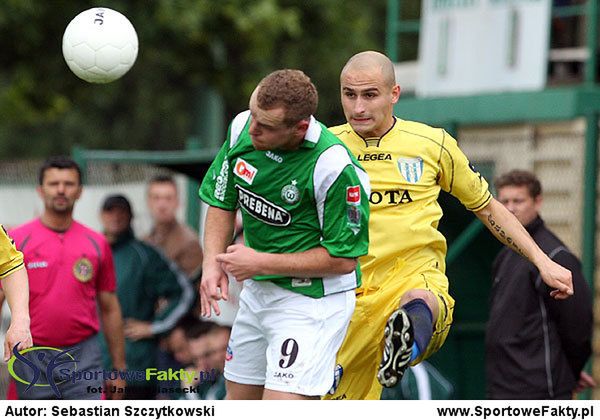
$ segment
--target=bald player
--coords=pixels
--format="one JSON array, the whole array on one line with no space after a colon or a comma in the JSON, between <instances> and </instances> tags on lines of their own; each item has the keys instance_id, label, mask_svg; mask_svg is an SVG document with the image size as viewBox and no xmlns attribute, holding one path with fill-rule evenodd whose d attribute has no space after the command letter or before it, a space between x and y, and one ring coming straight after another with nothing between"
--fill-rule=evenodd
<instances>
[{"instance_id":1,"label":"bald player","mask_svg":"<svg viewBox=\"0 0 600 420\"><path fill-rule=\"evenodd\" d=\"M357 304L345 341L338 355L337 376L342 379L335 385L329 398L340 399L379 399L383 387L393 387L399 382L406 368L427 358L442 346L451 325L454 301L448 292L448 280L445 274L446 240L437 228L443 213L437 199L441 189L453 195L478 217L499 240L524 256L537 266L543 279L553 290L550 294L558 300L573 294L571 273L544 254L514 216L490 194L487 182L473 167L459 148L455 139L442 129L400 119L393 115L393 107L400 97L400 87L396 83L392 62L383 54L371 50L354 55L341 71L341 100L347 123L331 129L350 149L366 170L371 180L369 235L370 239L369 254L359 258L364 282L357 290Z\"/></svg>"}]
</instances>

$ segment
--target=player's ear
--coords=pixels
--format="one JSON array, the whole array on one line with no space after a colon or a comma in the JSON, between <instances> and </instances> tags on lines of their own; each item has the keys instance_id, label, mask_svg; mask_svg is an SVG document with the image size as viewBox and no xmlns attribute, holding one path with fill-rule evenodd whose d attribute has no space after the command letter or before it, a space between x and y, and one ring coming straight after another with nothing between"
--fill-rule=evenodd
<instances>
[{"instance_id":1,"label":"player's ear","mask_svg":"<svg viewBox=\"0 0 600 420\"><path fill-rule=\"evenodd\" d=\"M395 104L399 99L401 92L401 87L397 84L396 83L392 89L392 103Z\"/></svg>"},{"instance_id":2,"label":"player's ear","mask_svg":"<svg viewBox=\"0 0 600 420\"><path fill-rule=\"evenodd\" d=\"M305 134L308 129L310 123L310 119L304 119L295 124L295 131L300 137L300 134L303 138Z\"/></svg>"}]
</instances>

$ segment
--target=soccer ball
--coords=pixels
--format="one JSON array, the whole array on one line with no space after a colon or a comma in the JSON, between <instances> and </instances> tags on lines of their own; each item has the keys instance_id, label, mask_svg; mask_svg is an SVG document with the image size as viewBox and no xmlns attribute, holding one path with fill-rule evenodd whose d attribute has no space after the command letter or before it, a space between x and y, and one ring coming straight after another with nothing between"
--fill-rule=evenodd
<instances>
[{"instance_id":1,"label":"soccer ball","mask_svg":"<svg viewBox=\"0 0 600 420\"><path fill-rule=\"evenodd\" d=\"M134 27L124 15L112 9L99 7L86 10L77 15L67 26L63 36L62 47L63 55L68 66L79 78L92 83L108 83L121 77L132 67L136 59L138 51L138 39Z\"/></svg>"}]
</instances>

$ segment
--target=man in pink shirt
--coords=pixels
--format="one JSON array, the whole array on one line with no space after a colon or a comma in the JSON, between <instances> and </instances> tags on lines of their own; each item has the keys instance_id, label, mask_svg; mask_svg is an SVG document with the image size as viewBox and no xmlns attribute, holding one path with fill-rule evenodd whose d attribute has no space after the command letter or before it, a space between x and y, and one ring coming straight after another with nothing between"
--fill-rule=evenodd
<instances>
[{"instance_id":1,"label":"man in pink shirt","mask_svg":"<svg viewBox=\"0 0 600 420\"><path fill-rule=\"evenodd\" d=\"M74 205L82 192L80 167L72 160L63 156L47 159L40 170L37 191L44 204L44 211L40 218L33 220L10 231L18 249L23 252L29 277L31 330L34 346L52 347L53 349L37 350L17 355L13 365L15 372L23 381L17 381L19 399L99 399L103 393L108 398L120 399L125 382L117 375L103 371L101 356L96 336L101 322L108 344L114 370L125 371L123 324L120 307L115 292L116 282L111 250L103 235L75 221L72 216Z\"/></svg>"}]
</instances>

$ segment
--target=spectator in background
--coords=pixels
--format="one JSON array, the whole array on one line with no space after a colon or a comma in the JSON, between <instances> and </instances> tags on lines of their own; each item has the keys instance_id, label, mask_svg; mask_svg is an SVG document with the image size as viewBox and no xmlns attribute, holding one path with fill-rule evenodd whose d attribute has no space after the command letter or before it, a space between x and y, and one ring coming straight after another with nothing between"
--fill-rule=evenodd
<instances>
[{"instance_id":1,"label":"spectator in background","mask_svg":"<svg viewBox=\"0 0 600 420\"><path fill-rule=\"evenodd\" d=\"M81 170L73 160L65 157L53 157L45 161L39 172L39 183L37 191L45 206L41 217L9 231L18 249L24 253L24 261L28 271L30 292L29 304L31 321L31 332L34 345L68 349L68 353L77 361L77 371L102 371L102 359L97 338L101 320L102 328L107 338L113 369L125 370L123 326L120 307L115 291L116 284L112 253L104 236L75 221L72 215L75 204L82 194ZM43 354L39 351L28 353L30 362L36 364L40 377L35 377L38 384L52 384L56 386L31 386L17 381L19 399L100 399L101 393L90 393L88 389L102 387L102 376L53 384L53 378L46 377L46 365L55 354L48 352ZM111 394L110 390L124 388L125 382L118 377L107 382L108 398L120 399L122 393ZM22 378L32 378L32 368L24 363L14 363L15 372ZM73 364L61 364L61 370L74 368Z\"/></svg>"},{"instance_id":2,"label":"spectator in background","mask_svg":"<svg viewBox=\"0 0 600 420\"><path fill-rule=\"evenodd\" d=\"M189 345L187 340L186 333L194 324L200 322L198 318L190 314L188 314L179 320L174 329L170 332L165 341L167 347L167 351L179 365L179 367L185 367L192 364L193 360L190 352Z\"/></svg>"},{"instance_id":3,"label":"spectator in background","mask_svg":"<svg viewBox=\"0 0 600 420\"><path fill-rule=\"evenodd\" d=\"M190 307L194 293L189 282L178 269L151 246L135 238L131 225L133 214L129 201L123 195L111 195L105 199L101 211L101 220L105 235L112 248L117 278L117 294L125 321L124 329L127 367L129 371L144 371L148 368L157 366L157 335L169 331ZM156 394L156 382L145 381L128 381L125 393L125 399L154 399ZM159 299L163 299L167 302L159 311L155 312ZM104 367L110 367L104 350ZM100 340L105 350L106 346L105 340Z\"/></svg>"},{"instance_id":4,"label":"spectator in background","mask_svg":"<svg viewBox=\"0 0 600 420\"><path fill-rule=\"evenodd\" d=\"M223 369L225 361L225 352L229 338L229 332L227 334L225 343L215 341L222 336L220 332L223 327L219 327L216 323L209 321L201 320L186 331L186 337L188 340L190 352L193 361L192 365L187 369L196 373L195 380L191 383L182 382L182 386L198 386L199 393L186 393L184 398L193 400L220 399L224 399L226 394L225 384L225 380L223 376ZM226 345L221 352L217 347L223 344ZM220 371L216 368L221 365Z\"/></svg>"},{"instance_id":5,"label":"spectator in background","mask_svg":"<svg viewBox=\"0 0 600 420\"><path fill-rule=\"evenodd\" d=\"M571 399L574 390L596 385L594 380L582 370L591 352L592 314L591 292L583 276L579 261L545 225L539 214L542 204L542 191L540 182L532 172L514 170L499 177L495 183L498 199L524 226L542 250L551 258L572 272L575 294L568 300L555 300L550 295L550 289L541 279L538 269L531 263L508 247L503 248L493 264L493 283L491 293L490 316L487 326L486 343L486 362L487 396L492 399Z\"/></svg>"},{"instance_id":6,"label":"spectator in background","mask_svg":"<svg viewBox=\"0 0 600 420\"><path fill-rule=\"evenodd\" d=\"M181 318L170 332L161 341L161 350L158 355L157 368L160 370L166 370L171 369L174 371L178 371L183 368L187 368L193 364L193 359L190 350L190 348L186 334L195 324L201 322L198 317L188 313ZM161 383L161 387L168 388L174 388L182 386L179 380L170 380ZM157 399L176 399L181 396L174 393L159 393Z\"/></svg>"},{"instance_id":7,"label":"spectator in background","mask_svg":"<svg viewBox=\"0 0 600 420\"><path fill-rule=\"evenodd\" d=\"M231 358L231 352L228 344L231 332L231 327L220 325L211 330L208 335L209 341L208 364L208 371L215 374L211 379L211 383L204 396L204 400L221 400L225 399L226 393L226 384L224 374L225 361Z\"/></svg>"},{"instance_id":8,"label":"spectator in background","mask_svg":"<svg viewBox=\"0 0 600 420\"><path fill-rule=\"evenodd\" d=\"M203 256L198 235L191 229L177 220L176 213L180 205L179 193L176 182L171 176L155 176L148 184L147 197L147 202L154 224L149 235L145 239L146 241L162 250L167 257L175 262L184 273L194 282L199 279L201 270Z\"/></svg>"}]
</instances>

